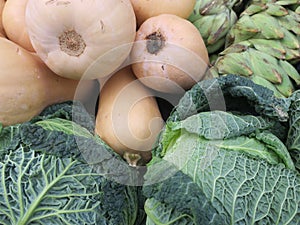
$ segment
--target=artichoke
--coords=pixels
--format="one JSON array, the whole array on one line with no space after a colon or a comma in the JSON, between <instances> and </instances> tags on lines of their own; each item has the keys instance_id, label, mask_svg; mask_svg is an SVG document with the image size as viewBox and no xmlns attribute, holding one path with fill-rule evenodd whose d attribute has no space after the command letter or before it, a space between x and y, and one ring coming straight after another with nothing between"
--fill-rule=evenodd
<instances>
[{"instance_id":1,"label":"artichoke","mask_svg":"<svg viewBox=\"0 0 300 225\"><path fill-rule=\"evenodd\" d=\"M232 27L226 36L225 48L232 44L247 40L254 40L256 46L259 50L276 57L280 59L286 60L293 64L294 64L300 60L300 45L299 41L300 29L300 13L295 10L299 10L299 0L285 0L281 1L253 0L251 4L242 12L237 22ZM288 7L294 8L294 11ZM298 8L294 6L298 4Z\"/></svg>"},{"instance_id":2,"label":"artichoke","mask_svg":"<svg viewBox=\"0 0 300 225\"><path fill-rule=\"evenodd\" d=\"M277 97L289 97L300 85L300 75L296 68L297 63L300 61L300 25L299 0L285 0L279 1L257 0L252 0L240 15L236 23L230 29L225 38L225 49L219 53L208 73L212 74L216 77L222 75L231 74L231 73L247 77L255 82L272 90Z\"/></svg>"},{"instance_id":3,"label":"artichoke","mask_svg":"<svg viewBox=\"0 0 300 225\"><path fill-rule=\"evenodd\" d=\"M188 19L191 22L195 25L201 34L203 38L209 53L210 54L217 52L224 47L225 42L225 38L230 28L234 25L238 18L237 11L233 10L236 8L237 9L243 5L243 0L224 0L226 1L218 0L197 0L192 13Z\"/></svg>"},{"instance_id":4,"label":"artichoke","mask_svg":"<svg viewBox=\"0 0 300 225\"><path fill-rule=\"evenodd\" d=\"M294 66L285 60L279 59L259 49L255 48L255 45L250 41L244 41L233 45L232 45L220 53L213 66L208 71L216 76L214 77L227 74L235 74L247 77L256 83L269 88L274 91L274 94L278 97L289 97L294 91L296 86L300 85L300 75Z\"/></svg>"}]
</instances>

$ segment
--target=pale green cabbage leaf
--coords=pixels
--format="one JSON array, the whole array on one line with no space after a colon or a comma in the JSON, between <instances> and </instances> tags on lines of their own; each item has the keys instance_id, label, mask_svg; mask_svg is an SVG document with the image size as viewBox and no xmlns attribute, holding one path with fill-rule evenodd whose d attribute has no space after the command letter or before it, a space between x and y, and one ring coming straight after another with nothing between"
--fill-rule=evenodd
<instances>
[{"instance_id":1,"label":"pale green cabbage leaf","mask_svg":"<svg viewBox=\"0 0 300 225\"><path fill-rule=\"evenodd\" d=\"M148 164L148 171L145 178L149 185L145 185L144 192L147 198L146 204L151 210L146 211L150 222L157 220L156 224L168 224L167 222L174 218L174 214L169 212L169 220L158 216L161 207L168 208L164 211L169 211L174 208L174 204L167 199L171 199L178 204L184 205L186 201L193 199L190 195L189 189L181 190L183 177L187 176L198 188L198 196L204 195L212 205L217 215L222 217L222 222L214 221L215 215L211 215L209 224L252 224L274 224L278 225L288 224L292 225L300 223L300 176L296 171L287 150L281 141L267 129L271 128L260 118L252 116L237 116L227 112L216 111L212 112L202 112L181 121L169 123L162 135L161 144L156 151L152 161ZM199 200L190 205L189 210L181 213L187 221L181 224L203 224L197 215L203 215L200 209L206 200ZM179 170L182 175L177 180L177 189L163 194L161 193L171 185L167 179L175 176ZM166 181L161 181L162 177L166 177ZM180 218L180 213L175 218ZM248 129L238 129L245 127Z\"/></svg>"}]
</instances>

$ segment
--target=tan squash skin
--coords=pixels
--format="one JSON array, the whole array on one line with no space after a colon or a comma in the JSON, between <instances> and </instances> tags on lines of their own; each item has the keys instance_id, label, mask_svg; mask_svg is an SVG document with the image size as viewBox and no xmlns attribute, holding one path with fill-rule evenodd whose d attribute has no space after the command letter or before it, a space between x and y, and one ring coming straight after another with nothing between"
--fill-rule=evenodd
<instances>
[{"instance_id":1,"label":"tan squash skin","mask_svg":"<svg viewBox=\"0 0 300 225\"><path fill-rule=\"evenodd\" d=\"M145 85L158 91L169 93L176 93L181 92L190 88L197 82L203 79L205 73L208 67L209 59L207 50L203 40L199 32L194 25L187 20L171 14L161 14L161 15L149 18L139 28L136 35L135 43L131 52L131 58L133 62L132 67L134 73ZM148 49L148 43L156 43L157 47L151 47L152 51ZM154 37L159 39L155 41Z\"/></svg>"},{"instance_id":2,"label":"tan squash skin","mask_svg":"<svg viewBox=\"0 0 300 225\"><path fill-rule=\"evenodd\" d=\"M109 75L119 67L129 55L135 37L136 29L136 20L133 8L129 0L71 0L67 1L63 0L57 0L53 1L45 0L28 0L26 8L25 17L28 32L32 45L37 53L50 69L60 76L72 79L95 79Z\"/></svg>"},{"instance_id":3,"label":"tan squash skin","mask_svg":"<svg viewBox=\"0 0 300 225\"><path fill-rule=\"evenodd\" d=\"M124 158L124 153L135 153L142 157L141 162L148 162L151 158L151 152L149 151L153 145L158 133L163 126L163 121L156 101L149 90L136 79L132 73L130 67L125 67L116 73L106 82L101 90L96 121L96 133L112 148ZM132 162L128 162L133 165L136 162ZM151 126L151 130L150 132L149 126Z\"/></svg>"},{"instance_id":4,"label":"tan squash skin","mask_svg":"<svg viewBox=\"0 0 300 225\"><path fill-rule=\"evenodd\" d=\"M11 41L4 38L0 38L0 119L0 123L5 126L21 123L29 120L34 116L40 113L48 105L61 102L68 100L73 100L78 81L62 78L53 73L36 55L32 54ZM86 85L87 92L82 94L78 99L85 99L89 98L89 94L88 90L93 88L96 82L86 81L86 83L81 85Z\"/></svg>"},{"instance_id":5,"label":"tan squash skin","mask_svg":"<svg viewBox=\"0 0 300 225\"><path fill-rule=\"evenodd\" d=\"M0 0L0 37L4 37L5 36L5 32L3 27L2 18L2 14L5 3L6 3L5 0Z\"/></svg>"},{"instance_id":6,"label":"tan squash skin","mask_svg":"<svg viewBox=\"0 0 300 225\"><path fill-rule=\"evenodd\" d=\"M134 9L137 20L137 22L138 26L139 26L148 18L162 14L173 14L183 18L188 18L192 11L196 2L196 0L131 0L132 5Z\"/></svg>"},{"instance_id":7,"label":"tan squash skin","mask_svg":"<svg viewBox=\"0 0 300 225\"><path fill-rule=\"evenodd\" d=\"M29 51L34 52L34 50L30 41L26 27L25 20L25 10L28 0L10 0L5 3L5 6L3 10L3 26L8 39L18 44L22 47Z\"/></svg>"}]
</instances>

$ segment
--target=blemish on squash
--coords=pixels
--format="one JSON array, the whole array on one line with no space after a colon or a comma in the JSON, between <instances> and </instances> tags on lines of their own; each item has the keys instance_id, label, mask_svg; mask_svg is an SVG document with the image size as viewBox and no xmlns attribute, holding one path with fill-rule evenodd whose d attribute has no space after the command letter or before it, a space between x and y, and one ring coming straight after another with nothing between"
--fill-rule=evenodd
<instances>
[{"instance_id":1,"label":"blemish on squash","mask_svg":"<svg viewBox=\"0 0 300 225\"><path fill-rule=\"evenodd\" d=\"M58 38L59 38L59 42L61 50L71 56L75 56L77 57L81 55L84 51L86 47L86 45L81 35L77 33L74 29L70 30L67 30L62 33Z\"/></svg>"},{"instance_id":2,"label":"blemish on squash","mask_svg":"<svg viewBox=\"0 0 300 225\"><path fill-rule=\"evenodd\" d=\"M103 32L105 31L104 24L102 20L100 20L100 25L102 33Z\"/></svg>"},{"instance_id":3,"label":"blemish on squash","mask_svg":"<svg viewBox=\"0 0 300 225\"><path fill-rule=\"evenodd\" d=\"M71 3L70 1L66 1L54 0L47 0L49 1L45 2L45 5L52 4L56 3L57 7L59 5L67 5Z\"/></svg>"},{"instance_id":4,"label":"blemish on squash","mask_svg":"<svg viewBox=\"0 0 300 225\"><path fill-rule=\"evenodd\" d=\"M146 37L146 41L147 39L146 45L147 51L151 54L155 54L155 55L164 47L165 43L165 39L162 34L158 31L152 33L147 36Z\"/></svg>"},{"instance_id":5,"label":"blemish on squash","mask_svg":"<svg viewBox=\"0 0 300 225\"><path fill-rule=\"evenodd\" d=\"M58 5L67 5L71 3L70 1L59 1L55 4Z\"/></svg>"},{"instance_id":6,"label":"blemish on squash","mask_svg":"<svg viewBox=\"0 0 300 225\"><path fill-rule=\"evenodd\" d=\"M45 5L52 4L56 2L56 0L50 0L46 2L45 1Z\"/></svg>"},{"instance_id":7,"label":"blemish on squash","mask_svg":"<svg viewBox=\"0 0 300 225\"><path fill-rule=\"evenodd\" d=\"M21 55L21 52L19 47L17 47L16 51L18 55Z\"/></svg>"}]
</instances>

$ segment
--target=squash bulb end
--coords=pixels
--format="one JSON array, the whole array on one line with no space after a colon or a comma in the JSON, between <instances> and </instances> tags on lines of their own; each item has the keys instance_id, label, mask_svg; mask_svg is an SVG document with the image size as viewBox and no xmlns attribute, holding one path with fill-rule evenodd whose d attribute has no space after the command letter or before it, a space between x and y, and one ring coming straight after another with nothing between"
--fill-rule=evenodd
<instances>
[{"instance_id":1,"label":"squash bulb end","mask_svg":"<svg viewBox=\"0 0 300 225\"><path fill-rule=\"evenodd\" d=\"M86 47L86 45L81 35L77 33L74 29L70 30L67 30L62 33L58 38L59 38L59 44L62 51L71 56L74 56L79 57L84 51Z\"/></svg>"}]
</instances>

